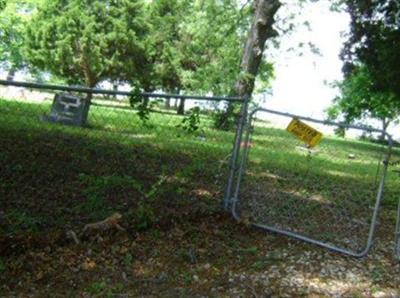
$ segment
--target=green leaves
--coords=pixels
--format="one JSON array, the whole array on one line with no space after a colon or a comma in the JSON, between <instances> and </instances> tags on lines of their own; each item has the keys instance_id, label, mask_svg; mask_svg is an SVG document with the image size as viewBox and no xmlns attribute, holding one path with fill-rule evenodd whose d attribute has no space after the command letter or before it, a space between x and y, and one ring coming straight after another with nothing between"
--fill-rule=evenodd
<instances>
[{"instance_id":1,"label":"green leaves","mask_svg":"<svg viewBox=\"0 0 400 298\"><path fill-rule=\"evenodd\" d=\"M346 0L346 10L350 15L352 20L349 37L343 50L342 58L346 64L346 69L347 74L351 73L352 66L360 62L368 68L373 83L374 91L394 93L399 101L400 95L400 71L398 65L400 65L400 59L398 54L400 51L400 7L397 0L357 1L359 0Z\"/></svg>"},{"instance_id":2,"label":"green leaves","mask_svg":"<svg viewBox=\"0 0 400 298\"><path fill-rule=\"evenodd\" d=\"M341 93L339 97L336 98L334 103L327 111L329 119L335 119L342 115L345 121L349 123L359 119L372 118L383 120L387 126L388 121L392 121L399 117L400 113L400 101L393 93L374 91L374 83L370 73L365 64L354 68L352 75L346 78L344 81L337 83Z\"/></svg>"},{"instance_id":3,"label":"green leaves","mask_svg":"<svg viewBox=\"0 0 400 298\"><path fill-rule=\"evenodd\" d=\"M249 12L243 13L238 6L237 1L232 0L222 1L153 0L149 6L149 20L152 29L150 46L151 50L150 60L153 61L153 75L158 88L171 92L182 89L202 94L210 93L217 94L231 94L239 69L243 40L248 22ZM158 28L163 28L162 32Z\"/></svg>"},{"instance_id":4,"label":"green leaves","mask_svg":"<svg viewBox=\"0 0 400 298\"><path fill-rule=\"evenodd\" d=\"M44 71L48 71L58 76L66 78L71 83L80 83L92 87L102 80L140 81L142 65L146 60L146 41L148 29L144 15L144 5L141 0L131 1L124 0L110 1L84 1L74 0L66 2L61 0L47 1L40 8L36 16L29 22L26 32L26 52L30 63Z\"/></svg>"},{"instance_id":5,"label":"green leaves","mask_svg":"<svg viewBox=\"0 0 400 298\"><path fill-rule=\"evenodd\" d=\"M23 42L16 43L19 49L23 49L23 56L31 66L56 77L65 79L68 84L83 84L92 88L101 81L124 82L137 85L147 92L162 90L169 93L178 93L181 89L199 94L232 94L240 68L243 41L247 32L251 9L242 9L236 0L217 1L159 0L148 1L140 0L119 0L111 1L93 0L89 1L71 0L35 0L42 2L22 30ZM260 80L268 82L271 77L271 64L261 68ZM140 106L142 118L146 118L146 104Z\"/></svg>"},{"instance_id":6,"label":"green leaves","mask_svg":"<svg viewBox=\"0 0 400 298\"><path fill-rule=\"evenodd\" d=\"M156 100L149 101L151 100L147 97L142 95L141 90L138 86L136 86L131 93L129 100L131 107L137 109L137 114L142 122L143 125L148 126L148 122L150 119L150 113L153 108L160 102Z\"/></svg>"},{"instance_id":7,"label":"green leaves","mask_svg":"<svg viewBox=\"0 0 400 298\"><path fill-rule=\"evenodd\" d=\"M132 108L136 108L138 111L137 113L143 124L146 125L148 120L150 119L150 109L149 100L146 98L142 96L141 91L139 87L135 87L132 92L132 94L129 99L130 104Z\"/></svg>"},{"instance_id":8,"label":"green leaves","mask_svg":"<svg viewBox=\"0 0 400 298\"><path fill-rule=\"evenodd\" d=\"M192 133L196 131L200 128L200 109L199 107L195 107L189 110L189 114L185 117L184 117L182 121L177 127L181 128L185 131L189 133Z\"/></svg>"},{"instance_id":9,"label":"green leaves","mask_svg":"<svg viewBox=\"0 0 400 298\"><path fill-rule=\"evenodd\" d=\"M142 98L142 96L140 88L138 86L134 86L136 87L131 91L131 97L130 95L129 100L131 107L135 107L137 104L141 102Z\"/></svg>"},{"instance_id":10,"label":"green leaves","mask_svg":"<svg viewBox=\"0 0 400 298\"><path fill-rule=\"evenodd\" d=\"M26 23L34 12L35 8L40 1L29 0L10 0L8 1L0 0L0 63L8 69L12 71L15 71L21 68L25 65L25 61L23 51L24 38L23 33Z\"/></svg>"}]
</instances>

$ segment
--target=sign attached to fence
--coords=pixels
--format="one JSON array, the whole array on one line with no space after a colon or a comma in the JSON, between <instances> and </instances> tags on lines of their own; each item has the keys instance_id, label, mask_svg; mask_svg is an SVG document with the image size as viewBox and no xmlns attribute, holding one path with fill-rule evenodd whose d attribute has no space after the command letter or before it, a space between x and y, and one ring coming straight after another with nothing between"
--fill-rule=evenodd
<instances>
[{"instance_id":1,"label":"sign attached to fence","mask_svg":"<svg viewBox=\"0 0 400 298\"><path fill-rule=\"evenodd\" d=\"M311 148L317 146L320 141L322 137L322 133L321 133L315 129L296 118L293 118L286 130L304 142Z\"/></svg>"},{"instance_id":2,"label":"sign attached to fence","mask_svg":"<svg viewBox=\"0 0 400 298\"><path fill-rule=\"evenodd\" d=\"M76 125L83 126L86 122L88 107L87 101L75 96L68 94L56 94L53 103L51 110L50 115L46 116L44 120L55 122L72 125Z\"/></svg>"}]
</instances>

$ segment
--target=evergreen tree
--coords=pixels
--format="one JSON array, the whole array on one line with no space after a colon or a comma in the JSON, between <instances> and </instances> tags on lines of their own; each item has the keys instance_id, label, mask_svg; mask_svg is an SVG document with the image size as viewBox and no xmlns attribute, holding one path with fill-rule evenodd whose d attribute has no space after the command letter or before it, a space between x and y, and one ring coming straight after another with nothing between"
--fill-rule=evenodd
<instances>
[{"instance_id":1,"label":"evergreen tree","mask_svg":"<svg viewBox=\"0 0 400 298\"><path fill-rule=\"evenodd\" d=\"M144 3L139 0L132 1L128 0L48 0L40 7L38 12L27 25L25 46L27 58L32 65L42 70L67 79L71 83L77 83L92 87L103 80L137 81L141 82L146 74L146 39L148 31L143 9Z\"/></svg>"},{"instance_id":2,"label":"evergreen tree","mask_svg":"<svg viewBox=\"0 0 400 298\"><path fill-rule=\"evenodd\" d=\"M354 67L351 75L341 82L337 82L337 86L342 94L335 98L334 103L327 111L329 119L336 119L340 117L347 123L354 123L354 121L372 118L380 120L382 124L382 130L386 131L389 124L398 118L400 114L400 101L393 92L376 91L374 87L373 79L368 69L365 65L359 65ZM384 133L380 138L384 139Z\"/></svg>"},{"instance_id":3,"label":"evergreen tree","mask_svg":"<svg viewBox=\"0 0 400 298\"><path fill-rule=\"evenodd\" d=\"M16 72L26 66L26 62L24 58L23 48L24 40L24 34L23 34L26 24L34 13L41 0L10 0L1 2L0 3L0 65L8 71L7 79L12 81Z\"/></svg>"},{"instance_id":4,"label":"evergreen tree","mask_svg":"<svg viewBox=\"0 0 400 298\"><path fill-rule=\"evenodd\" d=\"M344 71L346 75L351 75L352 71L360 62L367 67L371 77L374 91L387 92L395 93L397 98L400 99L400 57L398 53L400 52L400 2L397 0L378 0L374 1L366 0L344 0L346 11L351 15L351 30L349 36L342 53L342 59L345 63Z\"/></svg>"}]
</instances>

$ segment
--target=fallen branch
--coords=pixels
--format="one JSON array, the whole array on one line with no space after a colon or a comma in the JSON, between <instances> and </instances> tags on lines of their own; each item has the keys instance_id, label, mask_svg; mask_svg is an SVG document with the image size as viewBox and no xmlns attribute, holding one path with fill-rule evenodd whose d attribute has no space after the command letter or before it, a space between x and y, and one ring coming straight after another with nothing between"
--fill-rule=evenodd
<instances>
[{"instance_id":1,"label":"fallen branch","mask_svg":"<svg viewBox=\"0 0 400 298\"><path fill-rule=\"evenodd\" d=\"M85 225L83 229L82 234L86 234L87 232L96 231L105 231L114 228L120 231L126 231L123 227L119 225L118 221L123 217L120 213L114 213L114 214L107 218L101 221L93 223L87 224Z\"/></svg>"},{"instance_id":2,"label":"fallen branch","mask_svg":"<svg viewBox=\"0 0 400 298\"><path fill-rule=\"evenodd\" d=\"M90 234L102 232L112 229L116 229L119 231L126 231L118 222L122 217L123 216L119 213L114 213L114 214L104 220L92 223L86 224L82 230L82 232L78 236L76 232L72 230L69 230L66 234L67 238L72 239L77 245L80 244L80 238L85 235Z\"/></svg>"},{"instance_id":3,"label":"fallen branch","mask_svg":"<svg viewBox=\"0 0 400 298\"><path fill-rule=\"evenodd\" d=\"M66 233L67 237L67 238L72 239L75 243L75 244L79 245L80 243L80 241L77 235L76 234L73 230L70 230Z\"/></svg>"}]
</instances>

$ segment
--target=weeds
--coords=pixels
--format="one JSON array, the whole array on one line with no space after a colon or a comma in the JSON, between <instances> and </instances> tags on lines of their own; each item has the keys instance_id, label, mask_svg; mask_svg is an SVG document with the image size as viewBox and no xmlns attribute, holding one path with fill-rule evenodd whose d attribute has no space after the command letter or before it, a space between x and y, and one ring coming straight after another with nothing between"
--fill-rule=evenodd
<instances>
[{"instance_id":1,"label":"weeds","mask_svg":"<svg viewBox=\"0 0 400 298\"><path fill-rule=\"evenodd\" d=\"M145 192L141 191L142 193L142 197L134 211L135 226L137 230L141 231L149 229L153 224L156 220L156 217L153 205L155 199L157 194L161 192L161 188L164 182L166 181L167 177L162 175L157 182L152 185L149 191Z\"/></svg>"},{"instance_id":2,"label":"weeds","mask_svg":"<svg viewBox=\"0 0 400 298\"><path fill-rule=\"evenodd\" d=\"M89 213L95 218L99 218L104 217L110 213L114 207L108 205L105 199L105 194L114 191L118 191L122 189L126 189L127 187L135 189L141 189L142 185L136 180L129 176L103 176L99 177L91 175L84 174L80 174L79 177L80 181L86 186L83 191L86 198L84 202L76 206L75 210L79 212L83 211Z\"/></svg>"},{"instance_id":3,"label":"weeds","mask_svg":"<svg viewBox=\"0 0 400 298\"><path fill-rule=\"evenodd\" d=\"M102 281L103 282L94 282L88 286L87 291L89 294L96 295L101 294L107 287L106 283Z\"/></svg>"},{"instance_id":4,"label":"weeds","mask_svg":"<svg viewBox=\"0 0 400 298\"><path fill-rule=\"evenodd\" d=\"M26 212L18 210L9 210L6 215L5 218L8 223L7 227L4 227L12 234L19 234L21 230L28 231L26 232L33 233L38 233L41 222L40 220L36 218L31 216Z\"/></svg>"},{"instance_id":5,"label":"weeds","mask_svg":"<svg viewBox=\"0 0 400 298\"><path fill-rule=\"evenodd\" d=\"M179 128L181 128L185 131L189 133L193 133L197 131L200 127L200 109L199 107L195 107L191 109L190 108L188 115L184 117L181 123L176 126Z\"/></svg>"}]
</instances>

